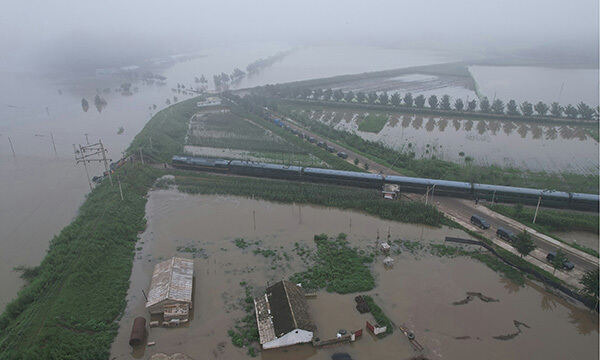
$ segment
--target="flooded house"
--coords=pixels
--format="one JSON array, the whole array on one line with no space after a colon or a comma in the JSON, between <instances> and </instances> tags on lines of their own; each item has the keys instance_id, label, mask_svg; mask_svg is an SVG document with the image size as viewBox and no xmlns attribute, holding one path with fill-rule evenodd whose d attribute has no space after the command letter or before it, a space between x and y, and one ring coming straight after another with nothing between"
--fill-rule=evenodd
<instances>
[{"instance_id":1,"label":"flooded house","mask_svg":"<svg viewBox=\"0 0 600 360\"><path fill-rule=\"evenodd\" d=\"M297 344L311 342L313 338L313 333L316 328L309 315L307 302L302 288L286 280L282 280L267 288L264 294L254 299L255 309L261 346L265 349L282 347Z\"/></svg>"},{"instance_id":2,"label":"flooded house","mask_svg":"<svg viewBox=\"0 0 600 360\"><path fill-rule=\"evenodd\" d=\"M192 308L192 295L194 264L194 260L176 257L159 263L155 266L147 299L146 307L151 315L163 315L165 321L171 321L176 322L188 320L189 312Z\"/></svg>"}]
</instances>

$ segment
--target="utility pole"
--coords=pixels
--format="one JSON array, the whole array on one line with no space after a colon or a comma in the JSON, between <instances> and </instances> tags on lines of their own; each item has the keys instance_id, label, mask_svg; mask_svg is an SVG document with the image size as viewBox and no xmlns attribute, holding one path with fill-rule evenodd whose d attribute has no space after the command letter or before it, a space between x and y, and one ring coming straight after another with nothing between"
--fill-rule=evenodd
<instances>
[{"instance_id":1,"label":"utility pole","mask_svg":"<svg viewBox=\"0 0 600 360\"><path fill-rule=\"evenodd\" d=\"M122 202L124 199L122 189L120 181L120 179L117 174L117 179L119 187L120 195Z\"/></svg>"},{"instance_id":2,"label":"utility pole","mask_svg":"<svg viewBox=\"0 0 600 360\"><path fill-rule=\"evenodd\" d=\"M141 147L139 150L140 154L140 158L142 163L142 165L144 165L143 152Z\"/></svg>"},{"instance_id":3,"label":"utility pole","mask_svg":"<svg viewBox=\"0 0 600 360\"><path fill-rule=\"evenodd\" d=\"M51 139L53 147L55 153L55 157L57 157L57 152L56 148L55 143L52 132L50 132Z\"/></svg>"},{"instance_id":4,"label":"utility pole","mask_svg":"<svg viewBox=\"0 0 600 360\"><path fill-rule=\"evenodd\" d=\"M92 186L89 175L89 172L87 168L87 163L94 161L103 162L105 166L105 169L108 174L110 180L111 186L113 185L112 180L110 169L108 165L108 160L106 156L107 149L105 149L100 139L99 142L94 144L84 145L86 146L79 145L79 149L78 151L74 144L75 156L76 164L83 163L88 179L90 190L92 190Z\"/></svg>"},{"instance_id":5,"label":"utility pole","mask_svg":"<svg viewBox=\"0 0 600 360\"><path fill-rule=\"evenodd\" d=\"M12 141L10 137L11 136L8 136L8 140L12 151L13 157L13 158L17 158L16 157Z\"/></svg>"},{"instance_id":6,"label":"utility pole","mask_svg":"<svg viewBox=\"0 0 600 360\"><path fill-rule=\"evenodd\" d=\"M99 140L100 149L102 154L103 160L105 167L105 169L108 173L109 179L112 187L112 185L113 185L111 173L107 160L106 155L107 150L105 149L101 140Z\"/></svg>"},{"instance_id":7,"label":"utility pole","mask_svg":"<svg viewBox=\"0 0 600 360\"><path fill-rule=\"evenodd\" d=\"M88 134L86 133L84 134L86 139L86 144L89 145Z\"/></svg>"},{"instance_id":8,"label":"utility pole","mask_svg":"<svg viewBox=\"0 0 600 360\"><path fill-rule=\"evenodd\" d=\"M534 225L537 217L537 216L539 208L541 202L542 196L540 195L538 199L538 200L537 204L536 209L532 223L534 223Z\"/></svg>"},{"instance_id":9,"label":"utility pole","mask_svg":"<svg viewBox=\"0 0 600 360\"><path fill-rule=\"evenodd\" d=\"M151 150L153 150L152 139L150 135L149 139Z\"/></svg>"}]
</instances>

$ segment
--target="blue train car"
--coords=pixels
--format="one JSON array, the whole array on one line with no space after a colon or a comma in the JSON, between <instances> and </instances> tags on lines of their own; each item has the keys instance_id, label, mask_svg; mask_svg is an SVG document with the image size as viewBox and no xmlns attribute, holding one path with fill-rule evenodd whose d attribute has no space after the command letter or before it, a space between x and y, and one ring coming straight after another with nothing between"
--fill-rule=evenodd
<instances>
[{"instance_id":1,"label":"blue train car","mask_svg":"<svg viewBox=\"0 0 600 360\"><path fill-rule=\"evenodd\" d=\"M346 171L317 168L310 168L308 167L303 169L302 174L304 179L314 181L327 182L340 184L374 188L382 188L384 182L384 178L382 175L369 173Z\"/></svg>"},{"instance_id":2,"label":"blue train car","mask_svg":"<svg viewBox=\"0 0 600 360\"><path fill-rule=\"evenodd\" d=\"M189 156L173 156L172 161L172 166L178 168L194 170L210 171L219 172L229 172L229 160L217 159L201 158Z\"/></svg>"},{"instance_id":3,"label":"blue train car","mask_svg":"<svg viewBox=\"0 0 600 360\"><path fill-rule=\"evenodd\" d=\"M263 163L238 160L232 160L229 164L229 168L230 172L241 175L260 176L275 178L296 179L300 179L302 167L296 166L290 166L275 164Z\"/></svg>"}]
</instances>

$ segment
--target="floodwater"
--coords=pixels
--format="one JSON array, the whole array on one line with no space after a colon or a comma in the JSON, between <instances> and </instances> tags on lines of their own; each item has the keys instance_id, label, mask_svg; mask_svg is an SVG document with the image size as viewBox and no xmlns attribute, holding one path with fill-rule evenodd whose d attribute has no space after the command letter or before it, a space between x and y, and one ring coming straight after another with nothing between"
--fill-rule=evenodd
<instances>
[{"instance_id":1,"label":"floodwater","mask_svg":"<svg viewBox=\"0 0 600 360\"><path fill-rule=\"evenodd\" d=\"M305 265L293 250L294 244L314 249L313 234L347 232L350 244L367 250L374 245L378 234L385 238L389 232L392 239L440 243L445 235L469 237L457 229L437 228L386 221L356 212L303 205L278 204L238 197L186 195L173 190L151 191L146 208L148 226L140 238L131 277L125 314L120 321L120 329L111 350L111 359L146 358L157 352L183 352L195 358L247 359L246 350L233 347L227 333L244 314L238 303L244 292L239 282L245 281L256 289L305 269ZM381 257L377 257L372 267L377 287L370 293L394 323L410 327L425 348L424 355L431 359L507 359L596 359L598 355L598 319L588 311L545 291L534 283L519 288L475 260L463 258L439 258L431 255L404 251L395 257L395 265L390 271L383 268ZM155 341L157 345L133 352L127 343L131 325L136 316L147 316L141 291L148 288L155 263L174 255L195 258L194 308L191 323L176 329L150 328L148 341ZM347 352L355 359L406 359L417 355L398 330L381 341L366 333L356 343L316 350L310 344L262 352L259 356L264 359L329 359L334 352ZM365 321L372 321L369 314L359 314L354 307L354 294L340 295L320 291L316 298L308 300L311 315L317 326L317 337L332 338L338 329L356 330L364 327ZM476 299L464 305L452 305L462 300L473 290L500 301L488 303ZM275 261L252 253L255 248L278 250L283 259ZM239 237L261 243L241 250L232 241ZM177 253L179 246L196 248L196 253ZM284 254L292 256L289 261L283 260Z\"/></svg>"},{"instance_id":2,"label":"floodwater","mask_svg":"<svg viewBox=\"0 0 600 360\"><path fill-rule=\"evenodd\" d=\"M549 104L555 101L565 106L569 104L575 105L582 101L595 108L599 103L599 89L598 85L599 69L574 69L514 66L470 66L469 70L477 83L482 94L490 99L497 98L506 102L513 99L519 103L526 101L534 103L541 101Z\"/></svg>"},{"instance_id":3,"label":"floodwater","mask_svg":"<svg viewBox=\"0 0 600 360\"><path fill-rule=\"evenodd\" d=\"M464 159L468 156L472 158L475 164L522 168L537 171L560 172L569 172L585 174L597 174L599 165L598 154L598 143L579 126L547 126L521 122L489 120L467 120L459 118L402 114L389 114L387 123L379 133L358 131L358 121L368 113L360 112L327 110L325 111L310 111L308 115L337 129L353 132L367 140L378 141L394 149L414 152L418 158L435 156L440 159L464 164Z\"/></svg>"},{"instance_id":4,"label":"floodwater","mask_svg":"<svg viewBox=\"0 0 600 360\"><path fill-rule=\"evenodd\" d=\"M164 107L168 97L172 103L176 95L180 101L190 96L172 93L178 82L195 88L194 77L205 75L212 87L212 75L221 72L231 73L236 66L243 69L251 62L291 48L281 43L260 43L210 49L202 52L203 56L173 65L161 72L167 77L166 86L148 85L127 78L95 77L93 69L88 76L75 78L67 75L51 75L1 73L0 97L0 198L0 285L3 290L0 294L0 310L14 297L23 283L12 269L18 265L34 266L39 264L45 254L50 239L74 218L89 189L84 169L74 163L73 144L86 144L86 133L91 144L102 138L112 160L120 158L122 152L155 112ZM450 57L424 52L367 48L367 56L364 48L307 48L299 49L271 67L243 81L239 86L251 86L309 78L449 61ZM126 96L115 90L124 82L132 82L132 93ZM98 112L93 102L97 92L108 104ZM90 176L99 175L102 170L101 164L90 164ZM82 111L81 99L85 97L89 103L88 112ZM15 156L13 156L8 137L13 143ZM345 56L355 54L352 62ZM125 131L121 134L116 134L121 126ZM52 136L56 147L56 153L52 144ZM148 109L155 104L157 109Z\"/></svg>"}]
</instances>

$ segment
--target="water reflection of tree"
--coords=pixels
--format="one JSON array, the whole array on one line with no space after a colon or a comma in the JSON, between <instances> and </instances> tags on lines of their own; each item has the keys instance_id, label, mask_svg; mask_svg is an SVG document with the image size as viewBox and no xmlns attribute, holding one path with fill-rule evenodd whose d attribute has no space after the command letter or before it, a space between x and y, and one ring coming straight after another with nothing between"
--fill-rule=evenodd
<instances>
[{"instance_id":1,"label":"water reflection of tree","mask_svg":"<svg viewBox=\"0 0 600 360\"><path fill-rule=\"evenodd\" d=\"M486 121L481 120L477 122L476 128L477 130L480 135L482 135L487 130L487 126L485 122Z\"/></svg>"},{"instance_id":2,"label":"water reflection of tree","mask_svg":"<svg viewBox=\"0 0 600 360\"><path fill-rule=\"evenodd\" d=\"M415 118L413 122L412 123L413 128L417 130L419 130L422 126L423 121L423 117L419 116L415 116Z\"/></svg>"},{"instance_id":3,"label":"water reflection of tree","mask_svg":"<svg viewBox=\"0 0 600 360\"><path fill-rule=\"evenodd\" d=\"M542 136L543 132L541 127L537 125L532 125L531 127L532 135L534 139L540 139Z\"/></svg>"},{"instance_id":4,"label":"water reflection of tree","mask_svg":"<svg viewBox=\"0 0 600 360\"><path fill-rule=\"evenodd\" d=\"M435 120L433 118L429 118L425 126L426 131L429 132L433 131L433 130L435 127Z\"/></svg>"},{"instance_id":5,"label":"water reflection of tree","mask_svg":"<svg viewBox=\"0 0 600 360\"><path fill-rule=\"evenodd\" d=\"M542 290L541 293L542 296L541 301L541 309L545 311L552 310L557 307L557 303L554 295L549 293L546 291Z\"/></svg>"},{"instance_id":6,"label":"water reflection of tree","mask_svg":"<svg viewBox=\"0 0 600 360\"><path fill-rule=\"evenodd\" d=\"M569 139L569 140L573 138L574 131L572 128L562 125L559 130L560 136L560 137L564 139Z\"/></svg>"},{"instance_id":7,"label":"water reflection of tree","mask_svg":"<svg viewBox=\"0 0 600 360\"><path fill-rule=\"evenodd\" d=\"M438 121L438 128L440 132L444 132L448 124L448 120L444 118L443 118Z\"/></svg>"},{"instance_id":8,"label":"water reflection of tree","mask_svg":"<svg viewBox=\"0 0 600 360\"><path fill-rule=\"evenodd\" d=\"M557 138L558 132L556 128L554 127L548 127L546 130L545 136L547 140L554 140Z\"/></svg>"},{"instance_id":9,"label":"water reflection of tree","mask_svg":"<svg viewBox=\"0 0 600 360\"><path fill-rule=\"evenodd\" d=\"M527 125L523 124L521 124L518 129L517 132L520 134L521 138L525 138L527 134L528 130L528 129Z\"/></svg>"},{"instance_id":10,"label":"water reflection of tree","mask_svg":"<svg viewBox=\"0 0 600 360\"><path fill-rule=\"evenodd\" d=\"M575 326L579 334L585 335L589 334L594 331L598 332L598 319L597 315L589 310L580 308L570 304L569 309L569 322Z\"/></svg>"},{"instance_id":11,"label":"water reflection of tree","mask_svg":"<svg viewBox=\"0 0 600 360\"><path fill-rule=\"evenodd\" d=\"M516 125L512 122L505 122L503 127L503 131L504 131L506 135L510 135L514 130L516 127Z\"/></svg>"},{"instance_id":12,"label":"water reflection of tree","mask_svg":"<svg viewBox=\"0 0 600 360\"><path fill-rule=\"evenodd\" d=\"M575 127L573 133L573 137L575 137L582 141L586 140L587 139L587 135L585 132L585 130L579 127Z\"/></svg>"},{"instance_id":13,"label":"water reflection of tree","mask_svg":"<svg viewBox=\"0 0 600 360\"><path fill-rule=\"evenodd\" d=\"M407 128L410 124L412 120L412 116L407 115L403 115L402 118L402 128Z\"/></svg>"},{"instance_id":14,"label":"water reflection of tree","mask_svg":"<svg viewBox=\"0 0 600 360\"><path fill-rule=\"evenodd\" d=\"M473 126L473 120L467 120L465 123L464 128L467 132L471 131L471 130Z\"/></svg>"},{"instance_id":15,"label":"water reflection of tree","mask_svg":"<svg viewBox=\"0 0 600 360\"><path fill-rule=\"evenodd\" d=\"M391 127L395 127L399 122L399 116L395 115L393 117L392 115L389 121L389 126Z\"/></svg>"},{"instance_id":16,"label":"water reflection of tree","mask_svg":"<svg viewBox=\"0 0 600 360\"><path fill-rule=\"evenodd\" d=\"M488 123L488 127L494 136L495 135L496 135L499 130L501 125L499 121L491 121Z\"/></svg>"},{"instance_id":17,"label":"water reflection of tree","mask_svg":"<svg viewBox=\"0 0 600 360\"><path fill-rule=\"evenodd\" d=\"M456 131L459 131L460 129L461 124L459 120L455 119L453 121L453 125Z\"/></svg>"}]
</instances>

